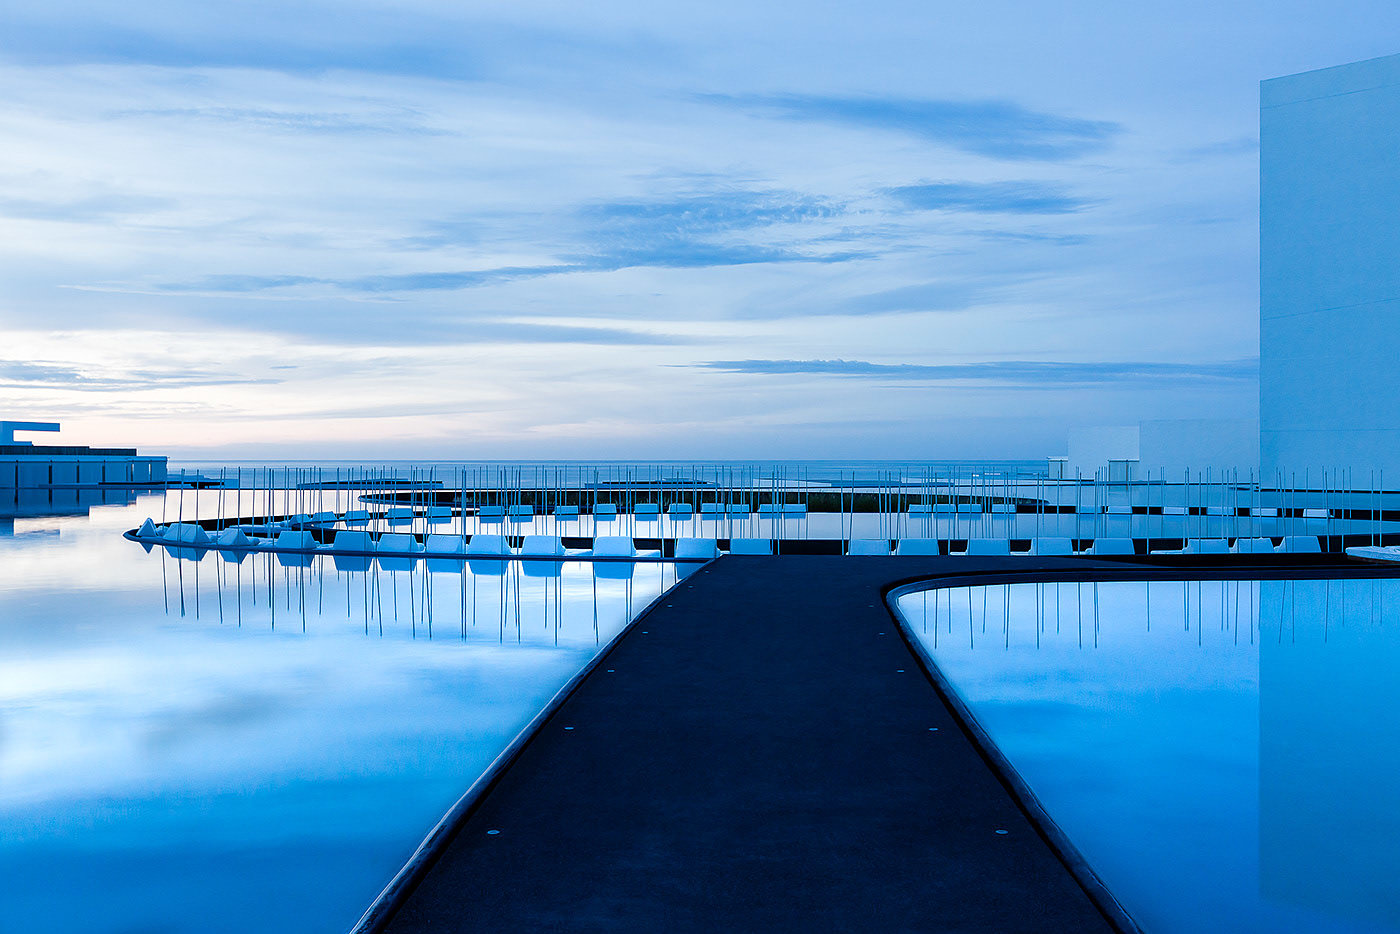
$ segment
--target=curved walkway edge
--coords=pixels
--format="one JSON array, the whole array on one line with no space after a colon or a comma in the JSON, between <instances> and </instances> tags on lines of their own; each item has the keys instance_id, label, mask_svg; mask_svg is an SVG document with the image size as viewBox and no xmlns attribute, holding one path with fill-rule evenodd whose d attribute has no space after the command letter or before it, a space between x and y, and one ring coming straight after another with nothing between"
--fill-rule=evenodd
<instances>
[{"instance_id":1,"label":"curved walkway edge","mask_svg":"<svg viewBox=\"0 0 1400 934\"><path fill-rule=\"evenodd\" d=\"M732 557L717 559L684 579L635 620L551 705L458 804L356 930L361 931L779 931L1080 932L1133 930L1132 923L1092 878L999 756L985 742L927 658L906 637L883 595L917 580L939 585L1059 578L1140 579L1162 575L1310 574L1299 562L1203 563L1040 558Z\"/></svg>"}]
</instances>

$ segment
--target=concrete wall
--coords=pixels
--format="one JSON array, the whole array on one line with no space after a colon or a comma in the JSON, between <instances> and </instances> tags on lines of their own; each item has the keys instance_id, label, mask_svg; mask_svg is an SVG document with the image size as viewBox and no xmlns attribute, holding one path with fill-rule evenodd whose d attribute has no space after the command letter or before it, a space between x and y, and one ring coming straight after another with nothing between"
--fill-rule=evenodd
<instances>
[{"instance_id":1,"label":"concrete wall","mask_svg":"<svg viewBox=\"0 0 1400 934\"><path fill-rule=\"evenodd\" d=\"M1400 482L1400 396L1394 385L1400 353L1400 103L1400 59L1398 55L1261 82L1261 307L1260 446L1264 472L1346 467L1361 471L1384 470Z\"/></svg>"},{"instance_id":2,"label":"concrete wall","mask_svg":"<svg viewBox=\"0 0 1400 934\"><path fill-rule=\"evenodd\" d=\"M1069 436L1066 477L1073 478L1077 470L1083 477L1094 478L1096 470L1107 469L1110 460L1134 460L1138 458L1139 446L1139 426L1104 426L1081 428L1072 431Z\"/></svg>"},{"instance_id":3,"label":"concrete wall","mask_svg":"<svg viewBox=\"0 0 1400 934\"><path fill-rule=\"evenodd\" d=\"M1142 471L1158 477L1164 470L1168 477L1180 477L1187 469L1194 475L1209 468L1218 474L1222 471L1238 470L1242 476L1259 468L1260 422L1252 419L1182 419L1178 420L1152 420L1140 422L1139 453Z\"/></svg>"},{"instance_id":4,"label":"concrete wall","mask_svg":"<svg viewBox=\"0 0 1400 934\"><path fill-rule=\"evenodd\" d=\"M141 484L165 482L167 474L167 460L162 457L115 457L56 455L55 456L15 457L0 458L0 489L26 489L47 488L51 486L97 485L101 483Z\"/></svg>"}]
</instances>

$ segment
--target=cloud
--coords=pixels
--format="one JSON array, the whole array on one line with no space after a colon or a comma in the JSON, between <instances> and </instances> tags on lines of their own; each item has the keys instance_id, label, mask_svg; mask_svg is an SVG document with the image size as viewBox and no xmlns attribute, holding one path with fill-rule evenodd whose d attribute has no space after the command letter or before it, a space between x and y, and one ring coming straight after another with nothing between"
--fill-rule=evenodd
<instances>
[{"instance_id":1,"label":"cloud","mask_svg":"<svg viewBox=\"0 0 1400 934\"><path fill-rule=\"evenodd\" d=\"M1061 188L1028 181L1004 181L987 183L955 182L912 185L886 189L887 194L909 209L996 213L1033 214L1062 214L1078 212L1090 206L1093 202L1067 194Z\"/></svg>"},{"instance_id":2,"label":"cloud","mask_svg":"<svg viewBox=\"0 0 1400 934\"><path fill-rule=\"evenodd\" d=\"M871 252L849 250L824 252L812 248L800 232L788 235L789 244L752 243L731 235L828 219L842 214L843 206L820 199L783 192L737 190L649 200L637 199L589 203L573 209L562 223L576 251L561 253L558 263L343 277L319 277L291 274L276 275L222 274L156 285L157 292L248 293L317 285L363 294L460 290L518 280L587 272L609 272L638 267L691 269L779 263L836 263L869 257ZM415 248L454 244L461 236L480 237L471 225L458 221L424 225L425 236L411 242Z\"/></svg>"},{"instance_id":3,"label":"cloud","mask_svg":"<svg viewBox=\"0 0 1400 934\"><path fill-rule=\"evenodd\" d=\"M100 392L202 387L249 384L276 384L282 381L274 379L239 378L189 371L162 371L145 369L109 373L72 366L60 363L0 360L0 387L11 389L45 389Z\"/></svg>"},{"instance_id":4,"label":"cloud","mask_svg":"<svg viewBox=\"0 0 1400 934\"><path fill-rule=\"evenodd\" d=\"M389 134L396 136L447 135L446 131L423 125L419 114L411 112L381 114L372 112L363 114L321 111L301 111L229 106L213 107L120 110L111 114L113 118L149 117L169 119L183 129L194 121L237 125L241 127L311 134Z\"/></svg>"},{"instance_id":5,"label":"cloud","mask_svg":"<svg viewBox=\"0 0 1400 934\"><path fill-rule=\"evenodd\" d=\"M156 286L157 290L169 292L211 292L232 293L255 292L311 284L325 283L329 280L299 275L263 275L227 274L206 276L199 279L183 283L164 283Z\"/></svg>"},{"instance_id":6,"label":"cloud","mask_svg":"<svg viewBox=\"0 0 1400 934\"><path fill-rule=\"evenodd\" d=\"M132 215L151 213L171 206L172 202L162 198L114 194L95 196L73 200L42 200L27 198L0 197L0 216L19 219L78 223L101 222Z\"/></svg>"},{"instance_id":7,"label":"cloud","mask_svg":"<svg viewBox=\"0 0 1400 934\"><path fill-rule=\"evenodd\" d=\"M1191 162L1224 157L1252 156L1257 157L1260 146L1260 140L1254 136L1243 136L1232 139L1223 140L1185 150L1173 161L1180 162Z\"/></svg>"},{"instance_id":8,"label":"cloud","mask_svg":"<svg viewBox=\"0 0 1400 934\"><path fill-rule=\"evenodd\" d=\"M452 335L454 340L464 340L474 343L548 343L614 345L675 345L697 343L697 338L619 328L508 322L485 322L468 324Z\"/></svg>"},{"instance_id":9,"label":"cloud","mask_svg":"<svg viewBox=\"0 0 1400 934\"><path fill-rule=\"evenodd\" d=\"M968 284L959 282L933 282L902 287L854 297L839 303L835 310L843 314L877 314L908 311L954 311L966 309L976 302L977 291Z\"/></svg>"},{"instance_id":10,"label":"cloud","mask_svg":"<svg viewBox=\"0 0 1400 934\"><path fill-rule=\"evenodd\" d=\"M813 197L778 191L759 191L737 189L656 200L622 200L585 205L577 214L597 232L632 239L643 237L691 236L834 217L844 212L844 205Z\"/></svg>"},{"instance_id":11,"label":"cloud","mask_svg":"<svg viewBox=\"0 0 1400 934\"><path fill-rule=\"evenodd\" d=\"M150 65L173 68L249 68L315 74L338 69L394 74L468 79L481 77L476 57L457 43L397 37L397 24L388 20L380 31L363 21L374 16L360 10L360 24L371 27L352 35L335 23L326 21L320 34L309 28L299 36L294 25L284 20L277 29L249 30L249 25L261 17L251 16L243 23L225 23L220 28L181 30L174 15L171 22L147 29L90 18L71 17L59 23L42 21L35 16L14 18L7 25L5 60L31 65L85 63ZM276 15L290 19L289 12L279 9Z\"/></svg>"},{"instance_id":12,"label":"cloud","mask_svg":"<svg viewBox=\"0 0 1400 934\"><path fill-rule=\"evenodd\" d=\"M1034 111L1008 101L968 101L888 97L829 96L806 94L764 95L711 95L702 98L717 104L727 104L780 119L832 123L907 134L979 155L1008 160L1034 160L1057 161L1078 157L1105 149L1122 130L1118 124Z\"/></svg>"},{"instance_id":13,"label":"cloud","mask_svg":"<svg viewBox=\"0 0 1400 934\"><path fill-rule=\"evenodd\" d=\"M1168 384L1189 380L1255 380L1258 373L1257 357L1214 363L994 361L959 364L881 364L855 360L765 360L713 361L691 365L697 368L740 374L829 376L907 381L945 382L968 381L1009 386L1053 388L1129 381Z\"/></svg>"}]
</instances>

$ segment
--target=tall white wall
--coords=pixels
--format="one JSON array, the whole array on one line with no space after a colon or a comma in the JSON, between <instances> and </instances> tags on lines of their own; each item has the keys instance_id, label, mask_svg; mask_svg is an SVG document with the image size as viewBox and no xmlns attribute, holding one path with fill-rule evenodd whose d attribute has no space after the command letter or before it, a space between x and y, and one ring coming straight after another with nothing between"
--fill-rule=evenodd
<instances>
[{"instance_id":1,"label":"tall white wall","mask_svg":"<svg viewBox=\"0 0 1400 934\"><path fill-rule=\"evenodd\" d=\"M1400 54L1261 82L1260 448L1264 471L1349 467L1366 474L1379 469L1400 480L1400 304Z\"/></svg>"}]
</instances>

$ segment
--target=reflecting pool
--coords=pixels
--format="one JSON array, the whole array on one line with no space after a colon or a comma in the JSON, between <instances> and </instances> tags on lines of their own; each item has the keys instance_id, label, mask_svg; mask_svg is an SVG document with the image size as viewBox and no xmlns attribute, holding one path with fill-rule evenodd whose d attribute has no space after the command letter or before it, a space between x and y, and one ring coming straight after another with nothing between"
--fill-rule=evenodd
<instances>
[{"instance_id":1,"label":"reflecting pool","mask_svg":"<svg viewBox=\"0 0 1400 934\"><path fill-rule=\"evenodd\" d=\"M594 566L577 562L372 562L367 559L150 551L119 536L162 508L159 494L128 506L97 507L85 518L18 518L0 534L0 878L5 879L2 930L59 932L230 931L345 932L439 818L531 718L627 621L676 579L670 564Z\"/></svg>"},{"instance_id":2,"label":"reflecting pool","mask_svg":"<svg viewBox=\"0 0 1400 934\"><path fill-rule=\"evenodd\" d=\"M898 599L898 609L972 712L1055 820L1133 917L1149 932L1388 932L1400 930L1400 803L1395 793L1400 751L1400 580L1362 578L1335 580L1018 584L908 593Z\"/></svg>"}]
</instances>

